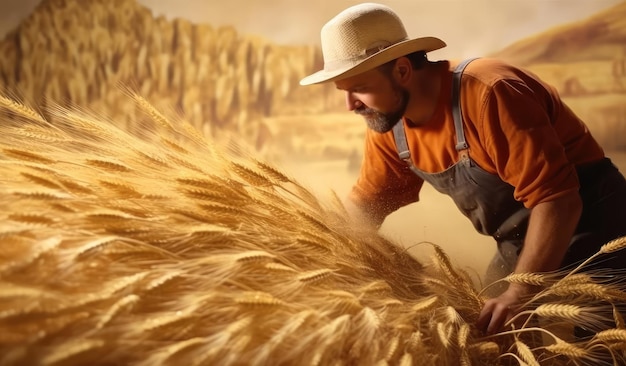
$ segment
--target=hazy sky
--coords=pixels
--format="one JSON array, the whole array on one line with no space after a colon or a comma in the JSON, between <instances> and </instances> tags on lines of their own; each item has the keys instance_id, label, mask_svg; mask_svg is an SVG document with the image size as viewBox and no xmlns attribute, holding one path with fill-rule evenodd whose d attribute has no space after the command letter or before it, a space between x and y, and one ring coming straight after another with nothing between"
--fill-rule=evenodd
<instances>
[{"instance_id":1,"label":"hazy sky","mask_svg":"<svg viewBox=\"0 0 626 366\"><path fill-rule=\"evenodd\" d=\"M582 19L625 0L381 0L377 2L391 6L402 17L410 36L430 35L439 37L448 43L448 48L438 52L441 57L457 57L478 56L500 49L519 39L564 23ZM363 1L343 0L315 0L311 1L295 0L137 0L153 10L155 14L164 14L170 17L180 17L217 26L224 25L233 25L242 33L258 34L278 43L319 43L319 28L329 19L343 9ZM13 28L29 13L40 0L0 0L0 35Z\"/></svg>"}]
</instances>

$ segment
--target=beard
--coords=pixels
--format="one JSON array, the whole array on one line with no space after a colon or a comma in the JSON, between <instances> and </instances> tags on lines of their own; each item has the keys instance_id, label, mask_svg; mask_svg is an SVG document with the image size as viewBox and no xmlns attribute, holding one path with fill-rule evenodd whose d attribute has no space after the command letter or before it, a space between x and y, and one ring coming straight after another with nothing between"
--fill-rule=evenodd
<instances>
[{"instance_id":1,"label":"beard","mask_svg":"<svg viewBox=\"0 0 626 366\"><path fill-rule=\"evenodd\" d=\"M363 116L369 128L379 133L385 133L391 130L396 123L401 119L405 112L409 101L409 92L395 85L393 87L394 93L398 94L400 99L400 104L395 110L388 112L383 112L375 110L364 105L354 110L356 113Z\"/></svg>"}]
</instances>

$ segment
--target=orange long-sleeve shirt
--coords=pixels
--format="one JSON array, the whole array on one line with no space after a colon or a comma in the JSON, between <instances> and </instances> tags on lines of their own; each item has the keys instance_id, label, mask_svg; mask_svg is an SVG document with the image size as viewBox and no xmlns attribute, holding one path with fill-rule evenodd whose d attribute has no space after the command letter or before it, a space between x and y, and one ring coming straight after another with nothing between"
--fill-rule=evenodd
<instances>
[{"instance_id":1,"label":"orange long-sleeve shirt","mask_svg":"<svg viewBox=\"0 0 626 366\"><path fill-rule=\"evenodd\" d=\"M465 134L470 156L478 166L515 187L514 198L530 208L542 202L549 201L579 188L575 166L603 159L604 152L584 124L561 100L556 90L531 73L494 59L476 59L466 67L462 77L461 98ZM424 181L416 175L399 159L392 131L381 134L368 129L366 133L363 164L357 181L349 195L350 199L370 214L375 221L381 221L390 213L405 205L419 200L419 193ZM442 87L436 111L428 124L414 127L407 119L403 121L413 164L420 170L430 173L441 172L458 161L458 153L455 148L456 140L451 106L452 92L452 71L457 64L441 60L437 66L442 75Z\"/></svg>"}]
</instances>

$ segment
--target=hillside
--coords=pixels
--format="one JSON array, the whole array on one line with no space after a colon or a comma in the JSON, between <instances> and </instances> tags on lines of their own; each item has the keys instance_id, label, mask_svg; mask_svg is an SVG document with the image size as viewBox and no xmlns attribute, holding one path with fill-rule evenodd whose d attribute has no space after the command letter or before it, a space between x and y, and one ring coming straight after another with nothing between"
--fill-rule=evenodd
<instances>
[{"instance_id":1,"label":"hillside","mask_svg":"<svg viewBox=\"0 0 626 366\"><path fill-rule=\"evenodd\" d=\"M626 149L626 82L626 1L575 23L564 25L519 41L492 55L525 67L538 74L546 81L556 87L569 105L575 111L585 120L602 145L608 149Z\"/></svg>"},{"instance_id":2,"label":"hillside","mask_svg":"<svg viewBox=\"0 0 626 366\"><path fill-rule=\"evenodd\" d=\"M605 60L613 60L617 57L626 57L626 1L611 8L605 10L580 21L560 26L519 41L494 54L496 56L513 60L523 65L528 65L540 63L566 63Z\"/></svg>"}]
</instances>

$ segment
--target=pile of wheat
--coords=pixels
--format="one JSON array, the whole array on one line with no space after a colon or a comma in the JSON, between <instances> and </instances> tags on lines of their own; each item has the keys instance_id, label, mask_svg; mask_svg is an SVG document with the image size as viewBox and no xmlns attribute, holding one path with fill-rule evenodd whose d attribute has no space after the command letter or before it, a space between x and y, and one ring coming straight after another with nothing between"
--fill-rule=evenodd
<instances>
[{"instance_id":1,"label":"pile of wheat","mask_svg":"<svg viewBox=\"0 0 626 366\"><path fill-rule=\"evenodd\" d=\"M137 95L132 97L147 117L132 133L122 130L107 118L72 109L53 108L54 125L35 111L6 97L0 97L4 117L0 121L0 364L5 365L140 365L314 365L343 364L376 365L394 364L407 365L590 364L622 362L626 336L622 317L610 304L625 300L625 293L613 285L599 282L597 277L575 273L566 278L532 274L512 276L506 279L546 286L546 290L528 303L530 317L520 327L486 338L473 327L484 300L466 273L452 266L445 252L435 245L432 263L422 264L374 232L351 221L337 198L322 199L276 168L237 149L217 148L187 123L166 117ZM594 338L574 343L538 326L547 322L596 327L611 319L617 326L598 333ZM616 250L625 245L626 239L608 244L605 250Z\"/></svg>"},{"instance_id":2,"label":"pile of wheat","mask_svg":"<svg viewBox=\"0 0 626 366\"><path fill-rule=\"evenodd\" d=\"M34 105L44 106L48 103L64 105L73 104L105 112L126 128L132 128L140 111L124 101L118 89L119 84L130 85L155 104L171 106L184 114L188 120L204 133L216 137L224 130L235 130L239 136L245 136L251 141L258 138L260 118L271 113L288 113L293 105L318 108L322 88L297 88L299 80L318 66L313 64L321 57L315 46L289 46L277 45L259 37L239 34L233 27L216 27L206 24L195 24L183 19L169 20L162 16L155 17L149 9L138 4L133 0L43 0L33 13L0 43L0 84Z\"/></svg>"}]
</instances>

